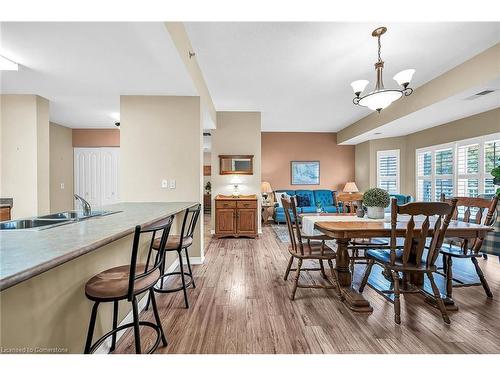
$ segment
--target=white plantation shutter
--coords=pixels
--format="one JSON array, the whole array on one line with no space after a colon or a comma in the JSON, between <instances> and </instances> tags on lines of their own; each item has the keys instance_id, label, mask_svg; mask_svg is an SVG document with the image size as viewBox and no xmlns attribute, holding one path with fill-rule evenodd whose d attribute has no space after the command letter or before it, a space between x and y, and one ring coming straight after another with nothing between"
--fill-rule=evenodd
<instances>
[{"instance_id":1,"label":"white plantation shutter","mask_svg":"<svg viewBox=\"0 0 500 375\"><path fill-rule=\"evenodd\" d=\"M385 190L391 194L399 194L400 178L400 150L387 150L385 151L377 151L377 186Z\"/></svg>"},{"instance_id":2,"label":"white plantation shutter","mask_svg":"<svg viewBox=\"0 0 500 375\"><path fill-rule=\"evenodd\" d=\"M500 133L461 141L449 144L430 147L416 150L416 193L418 201L428 201L439 200L442 192L448 197L457 196L466 196L475 197L485 194L495 194L495 189L490 172L496 166L500 165Z\"/></svg>"}]
</instances>

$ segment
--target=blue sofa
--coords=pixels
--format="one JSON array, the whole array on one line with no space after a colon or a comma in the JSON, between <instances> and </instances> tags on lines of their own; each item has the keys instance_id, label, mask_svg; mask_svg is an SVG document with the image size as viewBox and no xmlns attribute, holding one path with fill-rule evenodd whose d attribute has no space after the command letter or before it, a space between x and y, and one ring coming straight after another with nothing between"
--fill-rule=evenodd
<instances>
[{"instance_id":1,"label":"blue sofa","mask_svg":"<svg viewBox=\"0 0 500 375\"><path fill-rule=\"evenodd\" d=\"M298 205L297 209L297 213L316 213L317 203L319 202L323 211L330 213L337 213L336 196L336 190L319 189L317 190L278 190L274 192L275 196L275 200L284 193L290 196L296 196ZM275 205L275 209L273 218L276 223L284 223L286 219L283 207L279 207L277 203Z\"/></svg>"},{"instance_id":2,"label":"blue sofa","mask_svg":"<svg viewBox=\"0 0 500 375\"><path fill-rule=\"evenodd\" d=\"M398 194L390 194L391 202L393 197L397 199L397 204L400 205L401 205L412 202L413 200L412 196L408 195ZM391 212L391 205L389 205L385 210L385 212Z\"/></svg>"}]
</instances>

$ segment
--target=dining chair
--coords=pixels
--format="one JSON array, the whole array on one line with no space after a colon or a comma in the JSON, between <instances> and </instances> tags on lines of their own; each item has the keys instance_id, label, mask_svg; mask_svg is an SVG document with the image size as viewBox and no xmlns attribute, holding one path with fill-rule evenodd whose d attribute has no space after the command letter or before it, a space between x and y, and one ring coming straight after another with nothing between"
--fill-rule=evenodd
<instances>
[{"instance_id":1,"label":"dining chair","mask_svg":"<svg viewBox=\"0 0 500 375\"><path fill-rule=\"evenodd\" d=\"M372 249L365 251L369 261L358 292L362 293L367 282L374 263L383 267L391 273L393 280L393 291L384 291L384 293L394 293L394 299L395 322L400 325L400 294L407 291L400 289L400 271L404 274L413 273L422 273L427 275L444 322L450 325L450 320L439 291L434 280L433 273L437 270L435 263L457 202L456 198L452 199L450 204L443 202L416 202L398 206L396 198L393 198L391 208L391 224L390 249ZM405 232L403 247L397 247L397 234L402 225ZM410 215L405 227L403 221L398 224L399 215ZM425 248L427 237L431 237L429 247ZM435 222L431 230L432 220ZM416 220L421 223L416 226ZM423 250L427 250L426 255Z\"/></svg>"},{"instance_id":2,"label":"dining chair","mask_svg":"<svg viewBox=\"0 0 500 375\"><path fill-rule=\"evenodd\" d=\"M349 241L348 249L350 252L350 262L349 262L351 274L354 274L355 268L355 264L367 264L367 256L364 254L365 250L372 248L388 248L388 241L380 238L354 238ZM337 198L337 208L339 213L354 213L358 205L363 199L363 193L340 193Z\"/></svg>"},{"instance_id":3,"label":"dining chair","mask_svg":"<svg viewBox=\"0 0 500 375\"><path fill-rule=\"evenodd\" d=\"M477 258L482 257L481 248L485 237L478 237L471 240L464 238L452 238L442 246L440 252L443 256L443 269L446 280L446 291L447 297L452 298L452 287L457 287L482 286L488 298L492 298L493 296L487 281L478 263ZM493 226L496 221L497 212L498 196L494 196L490 201L490 199L475 197L454 197L457 201L457 205L452 215L452 220L458 220L469 223L482 224L488 226ZM467 258L471 259L480 282L478 283L466 283L453 277L453 258L459 258L463 259ZM441 197L441 202L450 202L443 193ZM452 284L455 280L455 285ZM463 210L463 217L461 212Z\"/></svg>"},{"instance_id":4,"label":"dining chair","mask_svg":"<svg viewBox=\"0 0 500 375\"><path fill-rule=\"evenodd\" d=\"M298 220L292 220L292 216L297 219L297 206L294 198L287 197L283 197L282 202L291 243L288 249L290 254L290 259L285 273L284 280L287 280L290 271L296 270L296 275L290 297L291 300L294 300L297 288L312 288L337 289L337 294L340 295L340 289L333 266L332 260L336 258L336 252L325 244L324 240L317 240L319 236L307 236L302 233ZM329 282L329 285L311 284L299 284L299 280L301 271L321 271L323 278ZM318 260L320 268L302 268L303 260ZM326 275L323 264L324 259L327 261L331 272L331 276L334 282L331 282ZM297 269L291 269L294 259L297 259Z\"/></svg>"}]
</instances>

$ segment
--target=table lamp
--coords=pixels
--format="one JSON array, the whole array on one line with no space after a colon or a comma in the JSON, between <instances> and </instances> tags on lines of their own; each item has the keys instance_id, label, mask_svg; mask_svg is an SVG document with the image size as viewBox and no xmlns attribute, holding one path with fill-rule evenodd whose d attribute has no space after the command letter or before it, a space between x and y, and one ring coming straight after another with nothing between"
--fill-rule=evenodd
<instances>
[{"instance_id":1,"label":"table lamp","mask_svg":"<svg viewBox=\"0 0 500 375\"><path fill-rule=\"evenodd\" d=\"M264 196L264 201L267 201L268 199L269 193L272 193L273 191L271 186L269 182L265 181L264 180L261 184L261 191L263 198Z\"/></svg>"},{"instance_id":2,"label":"table lamp","mask_svg":"<svg viewBox=\"0 0 500 375\"><path fill-rule=\"evenodd\" d=\"M359 192L359 190L356 185L355 182L347 182L345 186L344 187L343 192L348 193L350 194Z\"/></svg>"}]
</instances>

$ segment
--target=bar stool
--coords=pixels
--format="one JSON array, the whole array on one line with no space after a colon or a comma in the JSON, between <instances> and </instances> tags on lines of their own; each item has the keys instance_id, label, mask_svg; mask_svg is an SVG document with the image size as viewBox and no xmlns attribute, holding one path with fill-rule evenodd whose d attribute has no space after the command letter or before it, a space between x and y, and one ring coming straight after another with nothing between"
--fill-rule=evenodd
<instances>
[{"instance_id":1,"label":"bar stool","mask_svg":"<svg viewBox=\"0 0 500 375\"><path fill-rule=\"evenodd\" d=\"M136 353L141 353L140 326L146 326L154 329L158 337L148 353L153 353L158 347L161 340L165 347L167 342L161 323L156 304L153 287L159 281L161 274L160 270L164 262L165 251L158 251L154 264L150 267L149 260L144 264L137 264L137 257L141 234L152 233L149 249L150 253L157 232L162 232L161 238L158 238L158 249L164 249L167 242L174 215L147 227L136 226L134 235L130 265L115 267L104 271L91 278L85 285L85 293L87 298L94 302L91 315L84 353L86 354L93 353L108 338L112 336L110 352L115 351L116 341L116 333L127 328L134 327L134 332ZM113 329L92 344L93 335L99 304L103 302L113 302ZM137 302L137 296L144 292L148 292L151 301L156 322L140 321ZM133 322L117 327L118 309L118 302L125 299L132 303Z\"/></svg>"},{"instance_id":2,"label":"bar stool","mask_svg":"<svg viewBox=\"0 0 500 375\"><path fill-rule=\"evenodd\" d=\"M178 255L180 271L171 272L165 273L165 264L163 263L161 267L160 287L155 286L153 291L160 293L171 293L183 290L185 303L185 308L189 308L189 304L187 294L187 288L192 285L195 289L195 284L189 258L188 247L192 245L193 241L193 235L199 216L201 208L201 203L186 210L184 216L180 235L171 235L168 240L164 248L166 252L173 251L177 251ZM164 279L172 275L177 275L181 276L182 286L175 288L164 288ZM161 248L161 239L157 238L153 243L152 249L157 250ZM189 272L185 272L183 264L182 253L183 248L185 252L188 269ZM190 279L187 283L185 279L187 277ZM149 304L149 299L146 308L147 311ZM151 253L149 253L148 260L151 255Z\"/></svg>"}]
</instances>

